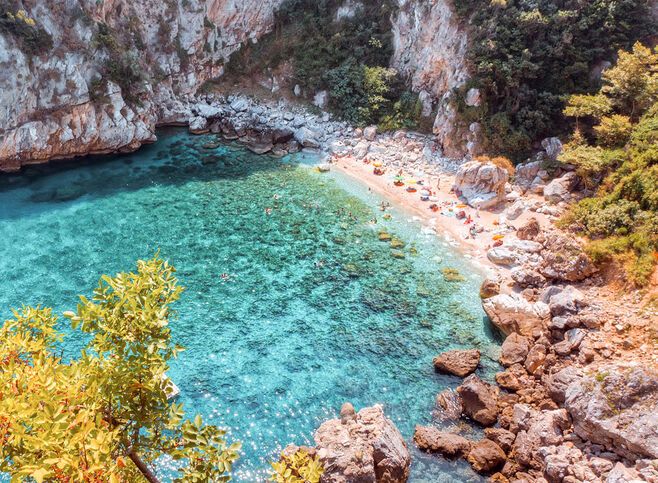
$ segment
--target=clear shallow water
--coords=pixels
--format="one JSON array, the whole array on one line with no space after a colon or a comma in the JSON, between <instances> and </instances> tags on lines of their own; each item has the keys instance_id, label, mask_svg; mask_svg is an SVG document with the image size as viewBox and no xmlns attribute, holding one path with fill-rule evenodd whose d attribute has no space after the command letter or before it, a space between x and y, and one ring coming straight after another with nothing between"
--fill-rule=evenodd
<instances>
[{"instance_id":1,"label":"clear shallow water","mask_svg":"<svg viewBox=\"0 0 658 483\"><path fill-rule=\"evenodd\" d=\"M228 427L230 437L244 442L244 453L235 471L236 481L262 481L269 462L286 443L311 443L313 430L324 420L336 416L342 403L349 400L358 408L380 402L409 441L415 424L431 423L435 396L441 389L458 385L459 379L434 374L431 361L437 353L452 348L478 347L485 354L480 374L487 378L495 368L496 345L485 322L477 291L482 275L438 238L422 233L420 225L394 209L392 222L383 221L375 205L380 201L361 186L337 174L321 175L308 168L312 155L299 155L281 160L251 154L236 146L223 145L213 151L202 148L208 137L191 137L179 130L161 131L159 142L132 155L109 158L73 168L33 168L19 177L0 177L0 315L5 319L21 303L53 306L58 312L74 307L79 293L90 294L100 274L134 269L135 260L152 256L158 250L178 268L180 281L187 289L177 307L180 316L171 324L175 340L187 347L168 373L181 389L188 414L198 412L211 422ZM448 462L416 452L411 482L480 481L463 462ZM391 247L377 239L382 228L406 241L404 260L393 257ZM456 267L467 277L463 283L444 282L441 268ZM68 339L66 348L74 355L83 341ZM367 223L377 215L377 226Z\"/></svg>"}]
</instances>

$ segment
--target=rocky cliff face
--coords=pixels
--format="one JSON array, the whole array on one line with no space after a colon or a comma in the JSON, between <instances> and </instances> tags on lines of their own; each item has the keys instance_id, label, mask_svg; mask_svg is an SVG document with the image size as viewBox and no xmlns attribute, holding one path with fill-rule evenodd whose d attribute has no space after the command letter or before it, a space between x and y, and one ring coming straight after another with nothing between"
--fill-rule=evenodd
<instances>
[{"instance_id":1,"label":"rocky cliff face","mask_svg":"<svg viewBox=\"0 0 658 483\"><path fill-rule=\"evenodd\" d=\"M397 0L399 8L397 16L393 19L394 53L391 65L408 78L413 90L419 93L424 105L424 114L435 115L434 132L448 155L457 156L464 154L464 143L455 125L456 113L450 103L451 92L453 88L461 86L468 78L466 59L468 44L467 32L459 22L450 0L438 0L431 2L416 0Z\"/></svg>"},{"instance_id":2,"label":"rocky cliff face","mask_svg":"<svg viewBox=\"0 0 658 483\"><path fill-rule=\"evenodd\" d=\"M256 41L271 28L274 12L284 0L103 0L64 0L60 2L31 2L27 0L7 0L0 27L0 171L17 171L22 165L89 154L132 150L155 139L155 127L158 123L187 122L186 114L177 101L194 94L206 80L221 76L228 57L246 41ZM435 130L440 142L448 147L453 134L451 112L446 106L446 93L466 80L465 55L467 39L457 23L448 0L429 3L418 0L398 0L399 11L391 20L396 49L391 64L406 76L415 91L420 92L429 114L438 108ZM34 46L28 36L41 30L52 42ZM448 152L459 154L458 147Z\"/></svg>"},{"instance_id":3,"label":"rocky cliff face","mask_svg":"<svg viewBox=\"0 0 658 483\"><path fill-rule=\"evenodd\" d=\"M280 0L183 0L130 2L123 0L67 0L62 2L39 2L32 9L27 2L15 2L6 14L0 30L0 170L13 171L28 163L87 154L136 149L140 144L155 141L155 123L176 120L175 109L171 109L172 100L194 92L206 79L221 75L223 63L242 42L256 39L268 29ZM37 50L27 49L25 37L20 32L32 32L42 28L52 39L52 47ZM11 30L8 12L20 28ZM16 17L20 9L26 12L27 20ZM132 92L129 97L126 89L129 80Z\"/></svg>"}]
</instances>

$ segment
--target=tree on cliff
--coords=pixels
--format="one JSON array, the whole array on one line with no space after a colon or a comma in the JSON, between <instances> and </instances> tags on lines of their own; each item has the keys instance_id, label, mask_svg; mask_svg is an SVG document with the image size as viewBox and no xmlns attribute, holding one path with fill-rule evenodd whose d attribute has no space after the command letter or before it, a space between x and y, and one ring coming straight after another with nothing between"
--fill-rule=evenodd
<instances>
[{"instance_id":1,"label":"tree on cliff","mask_svg":"<svg viewBox=\"0 0 658 483\"><path fill-rule=\"evenodd\" d=\"M137 273L121 273L113 277L103 276L91 299L81 297L76 311L63 314L71 321L75 335L89 337L89 342L78 358L67 362L62 359L58 345L64 338L55 328L57 320L51 309L24 307L0 328L0 470L19 480L30 478L36 481L83 482L158 481L151 465L160 458L167 457L179 463L179 482L228 481L232 464L238 457L239 443L229 445L224 438L225 432L215 426L203 424L199 415L193 421L185 420L182 406L169 402L167 397L168 381L165 375L169 362L182 349L172 343L168 323L172 313L170 305L179 298L182 288L178 285L174 268L165 261L155 258L149 261L139 261Z\"/></svg>"}]
</instances>

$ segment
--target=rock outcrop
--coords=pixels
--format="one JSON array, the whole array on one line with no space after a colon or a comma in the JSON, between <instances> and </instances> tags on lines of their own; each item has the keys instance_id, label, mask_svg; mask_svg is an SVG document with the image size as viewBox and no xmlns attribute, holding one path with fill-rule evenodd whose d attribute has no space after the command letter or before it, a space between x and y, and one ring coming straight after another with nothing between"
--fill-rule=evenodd
<instances>
[{"instance_id":1,"label":"rock outcrop","mask_svg":"<svg viewBox=\"0 0 658 483\"><path fill-rule=\"evenodd\" d=\"M425 116L437 111L434 123L434 132L446 156L460 157L466 153L467 131L459 126L456 121L457 115L451 99L453 89L462 85L468 79L467 58L468 41L467 30L462 27L453 9L452 1L444 0L425 2L418 0L396 0L400 10L393 19L393 34L394 54L391 64L406 78L410 79L413 90L420 93L420 99L424 102L423 111Z\"/></svg>"},{"instance_id":2,"label":"rock outcrop","mask_svg":"<svg viewBox=\"0 0 658 483\"><path fill-rule=\"evenodd\" d=\"M5 31L0 36L0 171L17 171L24 164L98 153L130 151L155 140L155 126L165 124L191 124L195 133L207 132L210 126L204 125L205 113L192 114L186 107L205 82L223 76L230 56L244 44L256 41L271 29L275 13L284 0L173 0L169 2L109 0L98 2L72 0L64 4L50 3L24 4L28 15L51 43L36 51L25 49L21 39ZM441 99L466 80L467 31L459 25L450 2L442 0L429 5L418 0L397 0L400 8L391 20L394 50L391 66L398 69L424 101L426 114L430 116ZM460 137L453 131L454 124L439 116L436 121L439 144L451 147L451 140ZM457 141L453 154L464 154L464 144ZM233 107L236 112L246 112L246 106L237 101ZM344 5L338 12L357 12L354 6ZM257 153L266 148L254 144ZM273 93L277 84L274 78L271 82ZM477 96L472 92L469 98L473 103Z\"/></svg>"},{"instance_id":3,"label":"rock outcrop","mask_svg":"<svg viewBox=\"0 0 658 483\"><path fill-rule=\"evenodd\" d=\"M454 188L456 192L464 198L469 205L475 208L486 209L493 207L505 200L505 185L510 177L506 170L491 163L482 163L478 161L470 161L462 165L456 174Z\"/></svg>"},{"instance_id":4,"label":"rock outcrop","mask_svg":"<svg viewBox=\"0 0 658 483\"><path fill-rule=\"evenodd\" d=\"M547 304L540 302L531 303L519 294L500 294L483 300L483 308L493 324L506 334L510 334L514 332L526 336L530 336L534 333L545 329L550 318L550 310Z\"/></svg>"},{"instance_id":5,"label":"rock outcrop","mask_svg":"<svg viewBox=\"0 0 658 483\"><path fill-rule=\"evenodd\" d=\"M384 414L382 407L378 405L363 409L356 414L351 406L341 409L341 419L335 419L324 422L315 433L314 437L316 444L317 453L325 469L322 479L322 483L403 483L407 481L411 458L404 439L396 427Z\"/></svg>"},{"instance_id":6,"label":"rock outcrop","mask_svg":"<svg viewBox=\"0 0 658 483\"><path fill-rule=\"evenodd\" d=\"M599 368L597 373L578 379L569 386L565 394L565 406L573 419L575 432L583 439L600 444L626 458L633 460L639 457L658 458L658 372L649 368L613 365Z\"/></svg>"}]
</instances>

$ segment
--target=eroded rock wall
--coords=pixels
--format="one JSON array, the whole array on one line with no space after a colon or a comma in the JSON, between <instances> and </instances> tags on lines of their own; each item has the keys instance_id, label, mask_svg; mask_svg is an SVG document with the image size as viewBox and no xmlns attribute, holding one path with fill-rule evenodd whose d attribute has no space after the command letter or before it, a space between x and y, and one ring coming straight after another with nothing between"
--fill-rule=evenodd
<instances>
[{"instance_id":1,"label":"eroded rock wall","mask_svg":"<svg viewBox=\"0 0 658 483\"><path fill-rule=\"evenodd\" d=\"M399 11L393 20L394 52L392 64L410 83L413 90L418 92L426 110L435 116L434 131L447 156L462 156L465 152L465 134L458 132L456 124L456 114L450 101L452 90L464 84L468 77L467 60L468 38L467 31L460 22L454 10L451 0L434 0L430 2L422 0L397 0Z\"/></svg>"},{"instance_id":2,"label":"eroded rock wall","mask_svg":"<svg viewBox=\"0 0 658 483\"><path fill-rule=\"evenodd\" d=\"M53 47L47 51L29 55L21 45L21 40L7 30L0 30L0 171L15 171L25 164L63 157L135 149L143 143L155 141L154 129L157 122L170 120L166 105L178 96L194 93L203 82L222 73L223 64L243 41L256 39L270 28L274 12L282 0L141 0L137 2L122 0L76 0L33 2L17 1L15 12L21 9L52 37ZM106 24L119 52L142 72L144 80L136 87L138 101L125 102L126 94L115 82L99 83L111 60L106 42L98 41L99 24Z\"/></svg>"}]
</instances>

